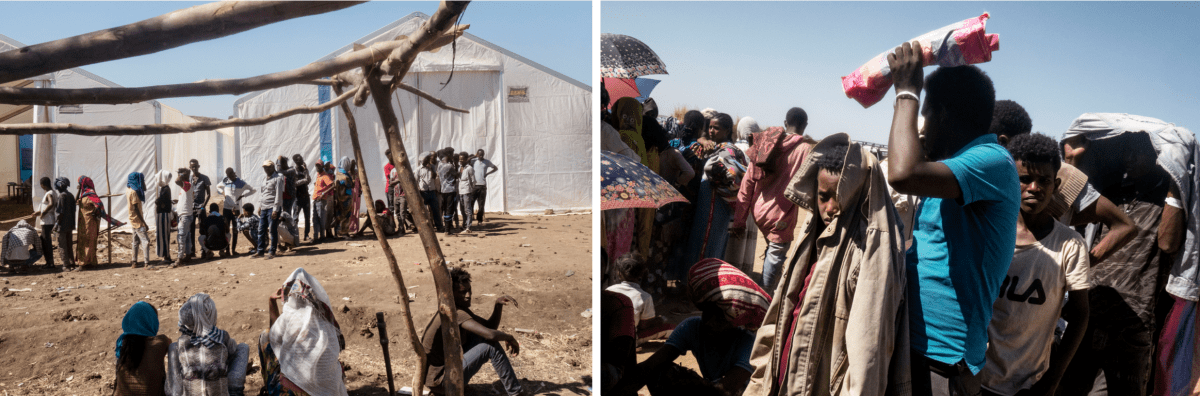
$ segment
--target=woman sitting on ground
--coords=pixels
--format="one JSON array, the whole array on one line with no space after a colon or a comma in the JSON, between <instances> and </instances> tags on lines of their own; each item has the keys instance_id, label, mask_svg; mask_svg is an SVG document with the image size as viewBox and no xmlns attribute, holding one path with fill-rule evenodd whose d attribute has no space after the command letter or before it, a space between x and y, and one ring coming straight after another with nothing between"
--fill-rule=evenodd
<instances>
[{"instance_id":1,"label":"woman sitting on ground","mask_svg":"<svg viewBox=\"0 0 1200 396\"><path fill-rule=\"evenodd\" d=\"M319 282L302 268L297 268L279 289L269 299L270 330L259 335L259 353L264 383L261 395L347 395L342 368L337 357L346 343L330 308L328 296ZM282 313L275 300L283 300Z\"/></svg>"},{"instance_id":2,"label":"woman sitting on ground","mask_svg":"<svg viewBox=\"0 0 1200 396\"><path fill-rule=\"evenodd\" d=\"M164 359L171 341L169 337L158 334L159 321L156 309L148 302L140 301L130 307L121 323L123 333L119 336L116 342L115 396L147 396L164 394L165 372Z\"/></svg>"},{"instance_id":3,"label":"woman sitting on ground","mask_svg":"<svg viewBox=\"0 0 1200 396\"><path fill-rule=\"evenodd\" d=\"M169 395L203 395L207 396L224 395L239 396L243 395L249 352L249 346L244 343L239 344L225 331L216 327L217 313L215 302L206 293L198 293L186 301L180 309L178 327L181 335L177 342L171 344L168 353L168 373L165 392Z\"/></svg>"}]
</instances>

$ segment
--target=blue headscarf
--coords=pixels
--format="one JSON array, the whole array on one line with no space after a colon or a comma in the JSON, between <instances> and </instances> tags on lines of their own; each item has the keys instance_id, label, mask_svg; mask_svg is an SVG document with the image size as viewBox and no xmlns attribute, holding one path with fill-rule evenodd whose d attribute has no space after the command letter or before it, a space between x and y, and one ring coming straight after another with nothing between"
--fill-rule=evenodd
<instances>
[{"instance_id":1,"label":"blue headscarf","mask_svg":"<svg viewBox=\"0 0 1200 396\"><path fill-rule=\"evenodd\" d=\"M122 320L122 327L123 333L118 338L116 344L116 357L120 358L124 339L126 335L135 335L149 337L153 337L158 335L159 322L156 309L150 304L143 301L139 301L130 308Z\"/></svg>"},{"instance_id":2,"label":"blue headscarf","mask_svg":"<svg viewBox=\"0 0 1200 396\"><path fill-rule=\"evenodd\" d=\"M349 169L351 165L351 161L348 156L343 156L339 162L340 166L339 172L340 172L349 176L353 176L349 173Z\"/></svg>"},{"instance_id":3,"label":"blue headscarf","mask_svg":"<svg viewBox=\"0 0 1200 396\"><path fill-rule=\"evenodd\" d=\"M133 172L129 174L127 184L128 187L136 192L140 200L143 202L145 201L145 190L144 177L142 173L138 172Z\"/></svg>"}]
</instances>

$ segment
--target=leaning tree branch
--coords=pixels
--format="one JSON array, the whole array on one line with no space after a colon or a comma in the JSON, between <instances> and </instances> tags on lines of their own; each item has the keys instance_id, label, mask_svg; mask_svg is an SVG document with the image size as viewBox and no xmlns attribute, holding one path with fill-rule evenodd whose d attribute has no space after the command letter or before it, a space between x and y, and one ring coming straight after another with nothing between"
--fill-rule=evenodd
<instances>
[{"instance_id":1,"label":"leaning tree branch","mask_svg":"<svg viewBox=\"0 0 1200 396\"><path fill-rule=\"evenodd\" d=\"M231 35L281 21L343 9L363 3L334 1L317 2L297 1L240 1L236 2L215 2L175 11L131 24L25 47L0 53L0 83L12 81L85 65L149 54L193 43Z\"/></svg>"},{"instance_id":2,"label":"leaning tree branch","mask_svg":"<svg viewBox=\"0 0 1200 396\"><path fill-rule=\"evenodd\" d=\"M410 343L417 360L415 365L416 373L413 377L412 388L420 392L423 388L424 382L427 372L427 352L424 348L414 324L406 286L397 260L383 231L380 213L376 212L374 204L367 205L375 235L388 263L399 292L402 314ZM346 117L353 150L356 160L361 164L365 163L363 157L354 115L347 103L343 102L340 107ZM370 185L366 182L367 176L365 167L359 166L357 176L364 181L361 185L368 202L375 203ZM340 85L333 85L332 89L340 95L342 94ZM388 195L387 199L394 198ZM403 223L398 226L403 228Z\"/></svg>"},{"instance_id":3,"label":"leaning tree branch","mask_svg":"<svg viewBox=\"0 0 1200 396\"><path fill-rule=\"evenodd\" d=\"M434 44L447 45L454 39L447 34L439 34L439 32L462 32L451 25L467 7L470 1L443 1L441 5L431 18L398 47L392 50L391 54L380 64L383 74L392 75L401 80L409 70L420 51L434 49Z\"/></svg>"},{"instance_id":4,"label":"leaning tree branch","mask_svg":"<svg viewBox=\"0 0 1200 396\"><path fill-rule=\"evenodd\" d=\"M342 55L330 60L312 63L297 69L238 79L207 80L191 83L136 87L68 89L58 88L16 88L0 87L0 103L18 105L39 105L50 106L74 104L125 104L165 98L206 96L230 94L234 95L297 84L322 84L319 79L337 74L386 59L393 50L402 47L412 48L410 41L414 38L406 38L381 42ZM467 25L449 27L435 34L434 41L450 43L453 38L461 35ZM420 47L424 51L440 48L427 44Z\"/></svg>"},{"instance_id":5,"label":"leaning tree branch","mask_svg":"<svg viewBox=\"0 0 1200 396\"><path fill-rule=\"evenodd\" d=\"M287 117L300 114L310 114L323 112L348 100L360 89L365 89L361 87L347 92L331 101L317 106L298 107L261 117L245 119L234 119L178 124L125 125L109 126L89 126L72 124L52 123L43 123L0 125L0 135L70 134L99 136L104 135L134 136L184 133L215 130L219 128L252 126L261 125Z\"/></svg>"},{"instance_id":6,"label":"leaning tree branch","mask_svg":"<svg viewBox=\"0 0 1200 396\"><path fill-rule=\"evenodd\" d=\"M410 85L400 82L401 83L391 85L391 90L399 88L412 93L443 109L453 111L464 113L470 113L467 110L450 106L442 100L435 97ZM395 79L394 81L399 81L399 79Z\"/></svg>"}]
</instances>

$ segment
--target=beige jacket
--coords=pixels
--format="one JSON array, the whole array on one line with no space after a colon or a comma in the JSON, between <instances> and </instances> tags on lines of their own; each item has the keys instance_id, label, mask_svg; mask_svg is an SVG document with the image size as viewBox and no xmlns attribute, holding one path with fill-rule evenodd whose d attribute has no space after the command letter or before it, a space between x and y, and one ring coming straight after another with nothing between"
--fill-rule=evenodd
<instances>
[{"instance_id":1,"label":"beige jacket","mask_svg":"<svg viewBox=\"0 0 1200 396\"><path fill-rule=\"evenodd\" d=\"M785 195L798 205L801 229L798 248L790 257L763 323L757 333L750 361L756 368L744 396L786 395L906 395L911 392L910 353L905 287L906 281L902 237L884 176L875 157L843 133L827 137L815 147L794 177ZM842 210L831 225L818 234L816 225L820 220L816 198L817 160L838 142L850 144L836 195ZM783 351L783 341L792 325L792 313L798 304L802 306L789 350ZM780 357L785 353L789 355L788 370L781 390L778 384ZM793 301L796 291L803 287L810 271L812 276L802 301Z\"/></svg>"}]
</instances>

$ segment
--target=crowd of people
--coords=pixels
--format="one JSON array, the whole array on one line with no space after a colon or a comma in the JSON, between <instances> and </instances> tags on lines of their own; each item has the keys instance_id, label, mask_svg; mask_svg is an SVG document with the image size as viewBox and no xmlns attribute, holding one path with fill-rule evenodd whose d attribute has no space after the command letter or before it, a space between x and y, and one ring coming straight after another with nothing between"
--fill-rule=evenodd
<instances>
[{"instance_id":1,"label":"crowd of people","mask_svg":"<svg viewBox=\"0 0 1200 396\"><path fill-rule=\"evenodd\" d=\"M610 107L602 87L602 149L633 158L673 185L689 200L652 209L604 210L602 223L601 392L629 396L646 386L652 394L743 395L880 394L951 395L1085 395L1094 390L1116 395L1144 395L1164 388L1169 369L1154 357L1174 336L1160 331L1174 301L1165 291L1172 255L1182 254L1185 225L1197 220L1184 212L1179 184L1157 162L1153 131L1127 132L1101 140L1078 133L1059 141L1033 131L1029 112L1012 100L996 100L993 80L976 66L940 67L925 76L918 45L903 44L888 58L897 94L886 155L840 132L816 141L805 134L809 115L799 107L787 111L782 127L762 128L749 116L738 121L711 109L658 120L655 101L621 98ZM702 314L673 324L654 314L654 300L684 295ZM635 351L645 341L666 338L651 356L639 362ZM695 357L699 375L674 361L688 351ZM754 272L755 254L762 258L762 273ZM757 231L767 245L756 249Z\"/></svg>"},{"instance_id":2,"label":"crowd of people","mask_svg":"<svg viewBox=\"0 0 1200 396\"><path fill-rule=\"evenodd\" d=\"M44 269L56 270L54 248L56 238L62 270L81 270L96 265L101 220L113 228L129 224L133 233L131 267L151 267L149 221L155 224L155 251L159 264L173 268L197 258L197 245L200 259L236 256L239 233L249 244L250 257L270 259L278 253L309 243L360 237L367 228L387 236L402 235L416 228L396 169L390 162L383 168L386 179L385 198L372 203L380 217L378 221L361 217L361 188L356 161L343 156L337 166L317 160L310 169L301 155L283 156L262 163L266 179L257 189L241 179L233 168L225 168L225 176L214 188L221 198L211 195L212 180L201 172L200 162L192 158L187 167L172 172L166 168L149 177L157 186L152 219L146 213L147 176L139 172L129 173L124 196L128 203L128 218L124 222L109 215L89 176L79 176L74 195L68 177L41 178L40 186L45 192L33 216L41 226L40 231L23 219L3 236L0 260L11 272L27 272L39 260L44 260ZM417 173L423 204L427 206L439 232L471 232L471 223L484 223L487 176L499 170L480 149L473 155L449 147L422 155ZM174 260L170 246L172 230L176 232ZM302 234L298 226L302 220L305 225Z\"/></svg>"},{"instance_id":3,"label":"crowd of people","mask_svg":"<svg viewBox=\"0 0 1200 396\"><path fill-rule=\"evenodd\" d=\"M159 313L153 305L144 301L133 304L122 319L122 334L117 338L114 395L119 396L148 395L188 396L193 395L243 396L251 351L249 344L236 342L227 331L219 329L216 303L206 293L197 293L183 304L178 313L179 338L173 343L168 335L159 333ZM331 308L329 296L318 280L303 268L297 268L268 299L268 329L258 336L257 350L263 384L259 394L272 396L347 395L344 369L338 358L347 345L342 330ZM511 334L498 330L504 306L518 302L505 294L496 299L491 315L485 319L471 311L471 276L464 268L456 267L450 270L463 352L463 384L467 383L489 361L509 395L523 395L523 388L505 351L517 357L520 350L519 342ZM436 394L445 394L444 348L439 317L435 312L421 336L426 356L426 385Z\"/></svg>"}]
</instances>

